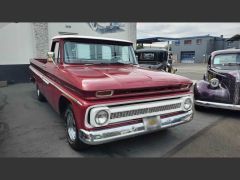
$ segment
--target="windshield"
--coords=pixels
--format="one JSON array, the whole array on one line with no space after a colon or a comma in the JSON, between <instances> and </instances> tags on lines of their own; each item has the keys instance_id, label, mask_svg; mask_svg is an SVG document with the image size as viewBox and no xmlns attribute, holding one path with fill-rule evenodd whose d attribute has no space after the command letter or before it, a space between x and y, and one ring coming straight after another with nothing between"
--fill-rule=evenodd
<instances>
[{"instance_id":1,"label":"windshield","mask_svg":"<svg viewBox=\"0 0 240 180\"><path fill-rule=\"evenodd\" d=\"M136 64L136 61L133 49L131 45L132 44L127 45L103 44L75 42L71 41L68 41L64 43L64 59L65 63L72 64L100 64L104 63L109 64Z\"/></svg>"},{"instance_id":2,"label":"windshield","mask_svg":"<svg viewBox=\"0 0 240 180\"><path fill-rule=\"evenodd\" d=\"M216 55L213 60L213 66L215 67L219 67L224 69L225 66L239 66L240 64L240 54L222 54L220 55Z\"/></svg>"}]
</instances>

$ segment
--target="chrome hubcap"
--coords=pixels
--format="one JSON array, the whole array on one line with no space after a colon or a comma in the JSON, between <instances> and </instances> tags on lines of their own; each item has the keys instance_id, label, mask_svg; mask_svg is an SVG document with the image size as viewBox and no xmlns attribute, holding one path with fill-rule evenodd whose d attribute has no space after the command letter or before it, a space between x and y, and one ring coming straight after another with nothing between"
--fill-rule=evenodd
<instances>
[{"instance_id":1,"label":"chrome hubcap","mask_svg":"<svg viewBox=\"0 0 240 180\"><path fill-rule=\"evenodd\" d=\"M67 115L67 130L69 138L73 141L77 140L76 139L76 127L74 119L72 112L68 112Z\"/></svg>"}]
</instances>

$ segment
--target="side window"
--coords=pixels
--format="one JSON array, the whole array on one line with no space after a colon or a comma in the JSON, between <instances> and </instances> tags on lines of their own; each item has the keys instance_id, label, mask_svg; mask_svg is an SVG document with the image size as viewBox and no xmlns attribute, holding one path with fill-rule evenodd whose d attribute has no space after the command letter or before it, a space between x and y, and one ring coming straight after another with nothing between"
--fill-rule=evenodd
<instances>
[{"instance_id":1,"label":"side window","mask_svg":"<svg viewBox=\"0 0 240 180\"><path fill-rule=\"evenodd\" d=\"M61 62L60 61L60 55L59 46L59 42L56 42L55 44L54 51L55 57L54 61L57 63Z\"/></svg>"}]
</instances>

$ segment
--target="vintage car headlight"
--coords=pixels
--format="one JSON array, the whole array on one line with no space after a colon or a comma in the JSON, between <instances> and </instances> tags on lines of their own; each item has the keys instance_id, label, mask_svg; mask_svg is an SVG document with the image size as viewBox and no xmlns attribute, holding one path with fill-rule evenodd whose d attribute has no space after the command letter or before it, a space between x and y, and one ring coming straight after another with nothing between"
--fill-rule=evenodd
<instances>
[{"instance_id":1,"label":"vintage car headlight","mask_svg":"<svg viewBox=\"0 0 240 180\"><path fill-rule=\"evenodd\" d=\"M99 127L105 125L107 125L109 121L110 117L110 112L108 107L95 107L90 110L90 117L89 122L91 126L95 127Z\"/></svg>"},{"instance_id":2,"label":"vintage car headlight","mask_svg":"<svg viewBox=\"0 0 240 180\"><path fill-rule=\"evenodd\" d=\"M95 116L95 120L96 124L101 126L107 123L109 118L109 115L107 111L103 110L102 110L98 112L97 112Z\"/></svg>"},{"instance_id":3,"label":"vintage car headlight","mask_svg":"<svg viewBox=\"0 0 240 180\"><path fill-rule=\"evenodd\" d=\"M211 87L216 88L219 86L219 80L216 78L212 78L210 81L210 83Z\"/></svg>"},{"instance_id":4,"label":"vintage car headlight","mask_svg":"<svg viewBox=\"0 0 240 180\"><path fill-rule=\"evenodd\" d=\"M192 99L190 98L186 98L183 103L183 109L186 111L190 110L192 107Z\"/></svg>"}]
</instances>

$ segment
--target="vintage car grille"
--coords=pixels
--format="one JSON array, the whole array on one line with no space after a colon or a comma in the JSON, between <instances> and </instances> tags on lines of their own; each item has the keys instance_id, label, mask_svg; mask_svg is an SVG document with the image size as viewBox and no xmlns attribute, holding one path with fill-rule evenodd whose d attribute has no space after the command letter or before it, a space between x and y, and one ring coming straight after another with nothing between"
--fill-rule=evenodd
<instances>
[{"instance_id":1,"label":"vintage car grille","mask_svg":"<svg viewBox=\"0 0 240 180\"><path fill-rule=\"evenodd\" d=\"M145 108L133 110L126 111L120 112L112 113L110 119L120 118L125 117L129 117L133 116L146 114L156 112L162 112L164 111L177 109L181 107L181 103L177 103L168 105L153 107L149 108Z\"/></svg>"},{"instance_id":2,"label":"vintage car grille","mask_svg":"<svg viewBox=\"0 0 240 180\"><path fill-rule=\"evenodd\" d=\"M164 116L168 114L171 114L180 113L184 111L183 105L186 98L191 98L192 102L193 100L193 95L191 94L186 94L186 96L174 97L173 97L169 99L158 99L142 101L130 102L130 101L125 103L117 104L111 104L109 105L92 107L90 110L88 122L91 124L91 122L95 123L94 119L96 112L106 109L110 115L108 124L113 124L123 122L129 122L129 121L142 119L153 116Z\"/></svg>"}]
</instances>

